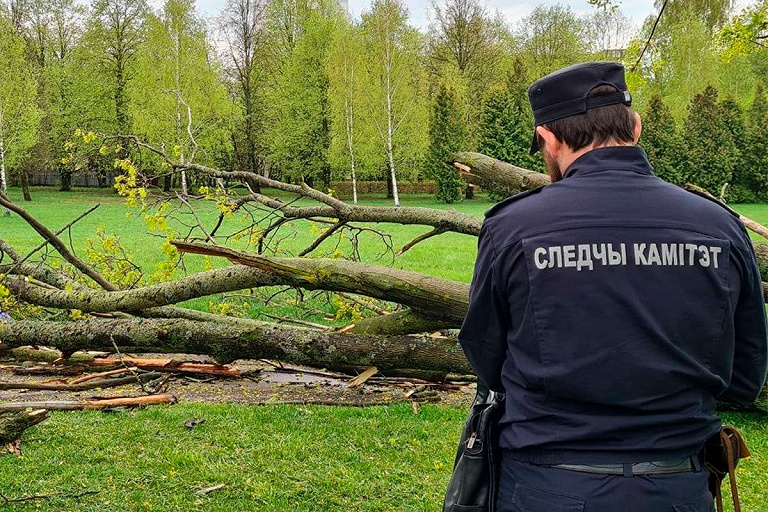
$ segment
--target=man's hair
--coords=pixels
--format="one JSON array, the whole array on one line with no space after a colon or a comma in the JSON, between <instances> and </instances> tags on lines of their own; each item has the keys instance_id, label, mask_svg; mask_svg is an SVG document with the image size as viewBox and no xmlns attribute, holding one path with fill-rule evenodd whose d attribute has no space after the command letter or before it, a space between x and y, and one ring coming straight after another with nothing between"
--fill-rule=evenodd
<instances>
[{"instance_id":1,"label":"man's hair","mask_svg":"<svg viewBox=\"0 0 768 512\"><path fill-rule=\"evenodd\" d=\"M567 144L574 152L592 144L599 146L611 141L631 144L634 140L635 118L630 107L623 104L615 104L589 109L587 112L549 122L543 125L551 131L559 141ZM617 92L616 88L610 85L602 85L595 88L589 93L589 97L601 96ZM543 139L537 133L537 140L540 147L544 145Z\"/></svg>"}]
</instances>

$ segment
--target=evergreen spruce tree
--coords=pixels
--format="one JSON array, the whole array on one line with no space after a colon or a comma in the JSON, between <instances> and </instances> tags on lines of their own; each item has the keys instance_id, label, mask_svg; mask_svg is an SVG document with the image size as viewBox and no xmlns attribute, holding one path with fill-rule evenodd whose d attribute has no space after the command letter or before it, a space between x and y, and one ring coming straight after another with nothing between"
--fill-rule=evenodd
<instances>
[{"instance_id":1,"label":"evergreen spruce tree","mask_svg":"<svg viewBox=\"0 0 768 512\"><path fill-rule=\"evenodd\" d=\"M478 151L492 157L526 168L542 172L544 169L542 159L537 155L530 155L530 146L534 131L533 121L529 107L520 100L520 95L508 89L499 89L490 93L484 106L479 134Z\"/></svg>"},{"instance_id":2,"label":"evergreen spruce tree","mask_svg":"<svg viewBox=\"0 0 768 512\"><path fill-rule=\"evenodd\" d=\"M729 133L735 149L732 155L733 165L733 173L730 185L726 192L729 202L751 202L755 200L755 192L751 178L750 168L744 157L749 150L746 145L745 135L746 131L743 111L734 98L730 96L721 102L720 107L722 111L721 121Z\"/></svg>"},{"instance_id":3,"label":"evergreen spruce tree","mask_svg":"<svg viewBox=\"0 0 768 512\"><path fill-rule=\"evenodd\" d=\"M651 98L647 110L644 114L643 130L639 143L645 150L657 176L671 183L682 184L683 180L683 142L677 130L676 124L669 108L663 101L660 95L656 94Z\"/></svg>"},{"instance_id":4,"label":"evergreen spruce tree","mask_svg":"<svg viewBox=\"0 0 768 512\"><path fill-rule=\"evenodd\" d=\"M455 92L444 84L441 84L437 93L430 120L429 135L430 140L425 171L428 177L437 183L437 199L448 203L452 203L460 199L463 183L457 170L445 164L450 154L465 149L462 146L468 138L467 130L464 125L462 113L459 107Z\"/></svg>"},{"instance_id":5,"label":"evergreen spruce tree","mask_svg":"<svg viewBox=\"0 0 768 512\"><path fill-rule=\"evenodd\" d=\"M729 130L724 121L724 110L717 100L719 92L710 84L703 92L695 95L689 106L687 118L684 123L684 133L686 140L686 155L684 180L704 188L714 195L719 197L723 185L732 181L736 148Z\"/></svg>"},{"instance_id":6,"label":"evergreen spruce tree","mask_svg":"<svg viewBox=\"0 0 768 512\"><path fill-rule=\"evenodd\" d=\"M747 149L743 154L744 180L753 196L745 199L752 201L765 201L768 197L768 104L762 84L758 83L756 87L754 99L747 113L744 138Z\"/></svg>"}]
</instances>

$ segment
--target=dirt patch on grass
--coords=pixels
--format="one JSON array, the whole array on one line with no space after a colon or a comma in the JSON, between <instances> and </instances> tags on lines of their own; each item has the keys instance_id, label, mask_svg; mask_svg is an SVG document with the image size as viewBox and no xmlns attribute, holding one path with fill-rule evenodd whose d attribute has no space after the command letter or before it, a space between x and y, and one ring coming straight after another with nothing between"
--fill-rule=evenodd
<instances>
[{"instance_id":1,"label":"dirt patch on grass","mask_svg":"<svg viewBox=\"0 0 768 512\"><path fill-rule=\"evenodd\" d=\"M212 403L228 403L248 405L262 405L296 403L326 405L366 406L407 401L439 403L450 405L469 405L474 394L474 385L466 383L442 385L426 384L416 379L391 379L375 376L361 386L348 387L349 376L310 368L294 367L282 367L262 361L242 360L234 364L243 374L238 378L215 378L203 375L165 375L158 391L174 395L179 402ZM33 402L66 401L124 396L136 396L146 393L137 382L116 387L99 388L82 391L60 391L17 389L0 391L0 402ZM0 383L44 383L65 384L75 378L46 375L17 375L12 372L17 363L7 362L0 364ZM198 362L211 362L207 358L173 355L174 359ZM140 354L141 357L170 357L166 355ZM144 386L149 388L161 384L159 380Z\"/></svg>"}]
</instances>

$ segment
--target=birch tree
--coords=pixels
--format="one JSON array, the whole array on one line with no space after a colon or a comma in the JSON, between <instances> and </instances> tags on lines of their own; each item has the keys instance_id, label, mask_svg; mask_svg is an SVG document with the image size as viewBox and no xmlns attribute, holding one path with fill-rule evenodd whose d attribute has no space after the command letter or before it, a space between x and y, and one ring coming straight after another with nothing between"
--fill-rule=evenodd
<instances>
[{"instance_id":1,"label":"birch tree","mask_svg":"<svg viewBox=\"0 0 768 512\"><path fill-rule=\"evenodd\" d=\"M366 123L362 122L363 112L367 104L364 86L366 81L359 27L345 21L337 31L331 47L328 63L329 85L329 99L332 117L329 156L332 166L337 169L343 179L351 179L352 186L353 204L357 204L357 179L362 176L372 176L375 168L375 159L373 155L378 145L370 143L377 136Z\"/></svg>"},{"instance_id":2,"label":"birch tree","mask_svg":"<svg viewBox=\"0 0 768 512\"><path fill-rule=\"evenodd\" d=\"M417 30L407 24L408 14L404 5L397 0L374 0L370 11L362 15L362 24L365 46L370 103L366 110L380 140L386 162L394 205L400 206L397 182L397 171L401 163L411 163L413 168L420 166L426 144L427 130L425 98L420 61L421 37ZM407 162L409 155L412 161Z\"/></svg>"}]
</instances>

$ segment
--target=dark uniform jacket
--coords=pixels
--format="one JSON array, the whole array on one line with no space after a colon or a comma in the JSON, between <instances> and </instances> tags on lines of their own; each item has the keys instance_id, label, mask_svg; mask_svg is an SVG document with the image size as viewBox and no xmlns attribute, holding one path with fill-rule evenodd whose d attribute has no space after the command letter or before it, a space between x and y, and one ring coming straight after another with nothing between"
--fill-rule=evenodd
<instances>
[{"instance_id":1,"label":"dark uniform jacket","mask_svg":"<svg viewBox=\"0 0 768 512\"><path fill-rule=\"evenodd\" d=\"M540 464L634 462L670 459L694 454L721 425L714 413L716 399L752 404L765 381L767 350L765 311L760 278L750 240L739 218L720 205L655 177L642 149L635 147L607 147L585 153L569 167L562 181L504 201L489 211L481 231L468 312L459 339L471 364L491 389L506 391L506 412L502 420L501 445L513 459Z\"/></svg>"}]
</instances>

